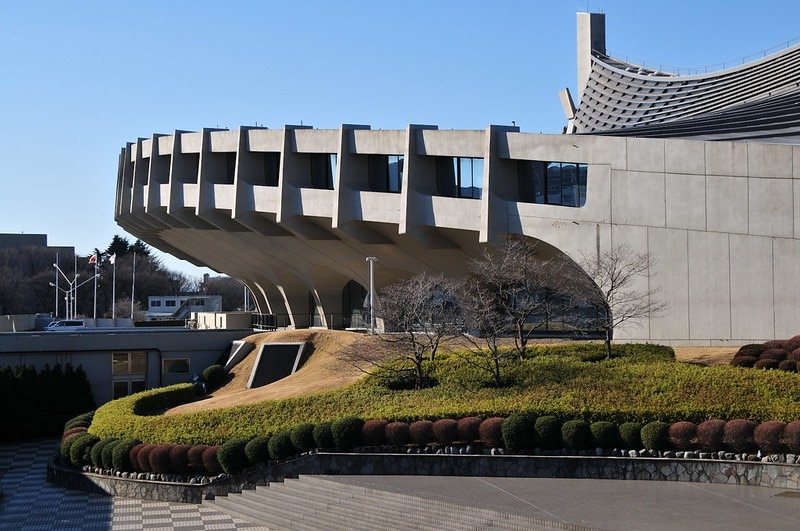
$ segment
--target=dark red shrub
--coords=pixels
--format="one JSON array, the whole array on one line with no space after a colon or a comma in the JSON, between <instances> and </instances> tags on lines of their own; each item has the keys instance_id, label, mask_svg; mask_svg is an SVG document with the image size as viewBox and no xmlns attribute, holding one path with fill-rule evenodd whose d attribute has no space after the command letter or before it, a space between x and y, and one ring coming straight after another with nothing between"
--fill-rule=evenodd
<instances>
[{"instance_id":1,"label":"dark red shrub","mask_svg":"<svg viewBox=\"0 0 800 531\"><path fill-rule=\"evenodd\" d=\"M172 445L168 444L157 444L152 450L149 455L149 464L153 473L160 474L167 474L172 472L170 465L170 450Z\"/></svg>"},{"instance_id":2,"label":"dark red shrub","mask_svg":"<svg viewBox=\"0 0 800 531\"><path fill-rule=\"evenodd\" d=\"M771 359L779 362L787 359L788 353L785 349L770 349L766 350L759 355L759 360Z\"/></svg>"},{"instance_id":3,"label":"dark red shrub","mask_svg":"<svg viewBox=\"0 0 800 531\"><path fill-rule=\"evenodd\" d=\"M724 449L724 430L726 422L720 419L711 419L700 423L697 427L696 438L697 436L697 444L700 449L706 451L719 451Z\"/></svg>"},{"instance_id":4,"label":"dark red shrub","mask_svg":"<svg viewBox=\"0 0 800 531\"><path fill-rule=\"evenodd\" d=\"M789 452L796 453L800 453L800 421L791 421L783 428L782 441L783 445L787 448Z\"/></svg>"},{"instance_id":5,"label":"dark red shrub","mask_svg":"<svg viewBox=\"0 0 800 531\"><path fill-rule=\"evenodd\" d=\"M365 422L362 427L361 442L363 446L382 446L385 442L385 428L388 424L387 420L377 419L372 419Z\"/></svg>"},{"instance_id":6,"label":"dark red shrub","mask_svg":"<svg viewBox=\"0 0 800 531\"><path fill-rule=\"evenodd\" d=\"M150 465L149 458L150 454L154 449L156 445L152 444L144 444L140 450L138 451L137 458L138 465L140 470L147 473L152 472L152 469Z\"/></svg>"},{"instance_id":7,"label":"dark red shrub","mask_svg":"<svg viewBox=\"0 0 800 531\"><path fill-rule=\"evenodd\" d=\"M384 432L385 434L385 438L388 444L394 446L403 446L409 443L410 439L410 429L408 424L404 422L393 422L386 425Z\"/></svg>"},{"instance_id":8,"label":"dark red shrub","mask_svg":"<svg viewBox=\"0 0 800 531\"><path fill-rule=\"evenodd\" d=\"M783 340L775 339L776 340L771 340L764 343L763 344L765 350L776 349L785 349L787 341Z\"/></svg>"},{"instance_id":9,"label":"dark red shrub","mask_svg":"<svg viewBox=\"0 0 800 531\"><path fill-rule=\"evenodd\" d=\"M169 453L170 468L175 474L187 475L191 473L189 465L188 452L192 445L184 444L177 444L171 446Z\"/></svg>"},{"instance_id":10,"label":"dark red shrub","mask_svg":"<svg viewBox=\"0 0 800 531\"><path fill-rule=\"evenodd\" d=\"M744 356L752 356L757 358L762 352L766 350L763 344L748 344L739 348L733 358Z\"/></svg>"},{"instance_id":11,"label":"dark red shrub","mask_svg":"<svg viewBox=\"0 0 800 531\"><path fill-rule=\"evenodd\" d=\"M742 356L740 357L736 357L731 360L730 365L736 367L740 367L749 368L753 367L758 360L756 357L750 356Z\"/></svg>"},{"instance_id":12,"label":"dark red shrub","mask_svg":"<svg viewBox=\"0 0 800 531\"><path fill-rule=\"evenodd\" d=\"M202 458L203 465L210 476L214 476L224 473L216 455L221 445L209 446L203 453Z\"/></svg>"},{"instance_id":13,"label":"dark red shrub","mask_svg":"<svg viewBox=\"0 0 800 531\"><path fill-rule=\"evenodd\" d=\"M797 372L797 362L791 359L787 359L780 362L777 369L784 371L789 372Z\"/></svg>"},{"instance_id":14,"label":"dark red shrub","mask_svg":"<svg viewBox=\"0 0 800 531\"><path fill-rule=\"evenodd\" d=\"M775 360L771 359L759 359L752 367L756 369L771 370L779 368L779 362Z\"/></svg>"},{"instance_id":15,"label":"dark red shrub","mask_svg":"<svg viewBox=\"0 0 800 531\"><path fill-rule=\"evenodd\" d=\"M129 459L131 467L134 472L143 472L139 466L138 459L138 454L140 450L146 446L145 444L137 444L130 449L129 454Z\"/></svg>"},{"instance_id":16,"label":"dark red shrub","mask_svg":"<svg viewBox=\"0 0 800 531\"><path fill-rule=\"evenodd\" d=\"M458 438L461 442L472 443L479 439L479 427L482 421L479 417L467 417L459 420L457 426L459 434Z\"/></svg>"},{"instance_id":17,"label":"dark red shrub","mask_svg":"<svg viewBox=\"0 0 800 531\"><path fill-rule=\"evenodd\" d=\"M452 445L459 437L458 426L458 422L452 419L441 419L434 422L433 427L433 435L436 440L443 445Z\"/></svg>"},{"instance_id":18,"label":"dark red shrub","mask_svg":"<svg viewBox=\"0 0 800 531\"><path fill-rule=\"evenodd\" d=\"M78 426L80 427L75 427L65 431L62 435L61 440L62 442L71 436L79 433L83 433L87 432L87 428L86 427Z\"/></svg>"},{"instance_id":19,"label":"dark red shrub","mask_svg":"<svg viewBox=\"0 0 800 531\"><path fill-rule=\"evenodd\" d=\"M753 436L756 445L764 452L772 454L781 453L786 449L781 441L784 429L786 425L783 421L772 421L767 421L757 426L754 431Z\"/></svg>"},{"instance_id":20,"label":"dark red shrub","mask_svg":"<svg viewBox=\"0 0 800 531\"><path fill-rule=\"evenodd\" d=\"M800 335L797 335L785 341L784 348L790 352L800 348Z\"/></svg>"},{"instance_id":21,"label":"dark red shrub","mask_svg":"<svg viewBox=\"0 0 800 531\"><path fill-rule=\"evenodd\" d=\"M433 422L426 420L419 420L421 421L416 421L410 424L409 429L411 442L421 446L425 446L433 440Z\"/></svg>"},{"instance_id":22,"label":"dark red shrub","mask_svg":"<svg viewBox=\"0 0 800 531\"><path fill-rule=\"evenodd\" d=\"M753 437L754 431L757 426L755 422L744 419L736 419L728 421L725 425L723 443L726 448L733 452L740 453L749 453L756 450L756 445Z\"/></svg>"},{"instance_id":23,"label":"dark red shrub","mask_svg":"<svg viewBox=\"0 0 800 531\"><path fill-rule=\"evenodd\" d=\"M492 448L501 447L502 445L502 424L505 418L497 417L493 417L483 421L479 427L479 437L485 446Z\"/></svg>"},{"instance_id":24,"label":"dark red shrub","mask_svg":"<svg viewBox=\"0 0 800 531\"><path fill-rule=\"evenodd\" d=\"M792 359L796 362L800 362L800 347L796 349L792 350L790 354L788 359Z\"/></svg>"},{"instance_id":25,"label":"dark red shrub","mask_svg":"<svg viewBox=\"0 0 800 531\"><path fill-rule=\"evenodd\" d=\"M188 462L190 469L194 474L203 475L207 474L202 458L204 451L210 447L206 445L197 445L191 447L187 453Z\"/></svg>"},{"instance_id":26,"label":"dark red shrub","mask_svg":"<svg viewBox=\"0 0 800 531\"><path fill-rule=\"evenodd\" d=\"M690 450L696 447L697 441L697 425L691 422L685 421L680 421L672 424L668 429L668 439L670 444L677 450Z\"/></svg>"}]
</instances>

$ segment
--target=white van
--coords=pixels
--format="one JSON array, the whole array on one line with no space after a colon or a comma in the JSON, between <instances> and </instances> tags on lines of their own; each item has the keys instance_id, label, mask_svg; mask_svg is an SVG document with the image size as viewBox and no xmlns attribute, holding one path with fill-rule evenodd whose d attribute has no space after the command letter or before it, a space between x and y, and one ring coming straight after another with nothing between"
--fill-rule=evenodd
<instances>
[{"instance_id":1,"label":"white van","mask_svg":"<svg viewBox=\"0 0 800 531\"><path fill-rule=\"evenodd\" d=\"M58 321L54 321L45 327L45 331L74 331L83 330L87 328L86 322L83 320L60 320Z\"/></svg>"}]
</instances>

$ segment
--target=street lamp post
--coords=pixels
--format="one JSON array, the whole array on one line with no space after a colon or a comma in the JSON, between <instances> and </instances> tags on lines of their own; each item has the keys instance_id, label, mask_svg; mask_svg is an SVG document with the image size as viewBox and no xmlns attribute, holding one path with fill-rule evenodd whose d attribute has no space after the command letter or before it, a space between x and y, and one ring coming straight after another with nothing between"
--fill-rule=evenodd
<instances>
[{"instance_id":1,"label":"street lamp post","mask_svg":"<svg viewBox=\"0 0 800 531\"><path fill-rule=\"evenodd\" d=\"M375 324L376 324L374 311L375 303L375 294L374 275L375 263L377 262L377 258L373 256L365 258L369 263L369 275L370 279L369 298L370 320L370 334L375 334Z\"/></svg>"},{"instance_id":2,"label":"street lamp post","mask_svg":"<svg viewBox=\"0 0 800 531\"><path fill-rule=\"evenodd\" d=\"M65 291L66 295L66 319L74 319L76 312L76 305L75 303L76 299L74 291L78 288L75 285L79 277L79 273L75 273L72 282L68 278L58 265L57 263L53 263L53 267L58 271L67 283L70 289ZM55 283L49 283L54 287L61 289Z\"/></svg>"}]
</instances>

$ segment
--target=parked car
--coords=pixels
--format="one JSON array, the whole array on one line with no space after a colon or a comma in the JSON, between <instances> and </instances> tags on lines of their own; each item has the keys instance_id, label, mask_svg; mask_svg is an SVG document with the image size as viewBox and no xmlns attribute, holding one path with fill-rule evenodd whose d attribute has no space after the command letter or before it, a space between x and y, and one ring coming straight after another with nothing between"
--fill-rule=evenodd
<instances>
[{"instance_id":1,"label":"parked car","mask_svg":"<svg viewBox=\"0 0 800 531\"><path fill-rule=\"evenodd\" d=\"M83 330L87 328L87 323L83 320L58 320L52 322L45 327L45 331L74 331Z\"/></svg>"}]
</instances>

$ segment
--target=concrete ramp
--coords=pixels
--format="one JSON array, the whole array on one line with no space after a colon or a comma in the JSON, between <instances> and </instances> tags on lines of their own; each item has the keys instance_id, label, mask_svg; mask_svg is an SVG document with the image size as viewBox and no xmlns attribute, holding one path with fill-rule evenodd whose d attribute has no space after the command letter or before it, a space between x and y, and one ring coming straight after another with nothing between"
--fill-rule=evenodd
<instances>
[{"instance_id":1,"label":"concrete ramp","mask_svg":"<svg viewBox=\"0 0 800 531\"><path fill-rule=\"evenodd\" d=\"M305 348L305 343L263 343L259 350L246 388L257 388L279 380L293 374L301 365Z\"/></svg>"},{"instance_id":2,"label":"concrete ramp","mask_svg":"<svg viewBox=\"0 0 800 531\"><path fill-rule=\"evenodd\" d=\"M251 343L237 340L232 342L229 356L224 366L225 371L228 372L236 365L240 362L251 352L254 347Z\"/></svg>"}]
</instances>

